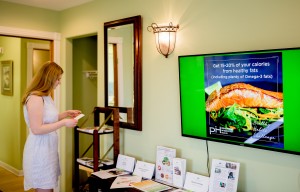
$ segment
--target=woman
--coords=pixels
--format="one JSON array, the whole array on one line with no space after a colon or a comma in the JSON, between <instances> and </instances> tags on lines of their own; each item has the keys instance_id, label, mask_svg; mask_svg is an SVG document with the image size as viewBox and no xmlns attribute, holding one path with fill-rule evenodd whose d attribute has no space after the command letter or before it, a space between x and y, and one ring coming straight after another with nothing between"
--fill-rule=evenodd
<instances>
[{"instance_id":1,"label":"woman","mask_svg":"<svg viewBox=\"0 0 300 192\"><path fill-rule=\"evenodd\" d=\"M51 192L58 184L58 178L60 174L58 151L58 139L56 131L62 127L67 127L72 128L76 126L78 121L73 118L82 113L78 110L68 110L59 114L56 108L51 96L54 90L60 83L63 72L62 68L54 62L48 62L43 65L34 77L24 94L22 101L25 121L30 131L24 147L23 158L24 184L24 189L27 190L34 188L36 192Z\"/></svg>"}]
</instances>

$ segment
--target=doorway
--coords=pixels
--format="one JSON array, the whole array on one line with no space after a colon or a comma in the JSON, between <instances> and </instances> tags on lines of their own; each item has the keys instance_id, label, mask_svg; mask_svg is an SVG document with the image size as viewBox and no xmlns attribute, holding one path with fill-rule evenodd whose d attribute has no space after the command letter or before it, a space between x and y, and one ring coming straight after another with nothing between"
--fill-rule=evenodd
<instances>
[{"instance_id":1,"label":"doorway","mask_svg":"<svg viewBox=\"0 0 300 192\"><path fill-rule=\"evenodd\" d=\"M97 43L98 45L97 35L92 35L92 36L76 38L71 40L72 42L72 78L73 76L72 85L73 83L72 92L72 104L73 108L81 110L85 117L78 121L78 127L94 127L94 120L93 111L95 106L97 106L97 82L98 78L97 67ZM82 155L91 143L91 139L90 135L84 134L80 134L79 137L80 144L79 149L79 155ZM80 184L86 180L88 176L85 171L80 171ZM92 150L89 150L86 155L86 156L92 157Z\"/></svg>"},{"instance_id":2,"label":"doorway","mask_svg":"<svg viewBox=\"0 0 300 192\"><path fill-rule=\"evenodd\" d=\"M14 84L14 94L11 96L6 96L0 95L2 109L6 110L0 114L6 114L1 116L0 120L2 123L2 129L0 128L1 135L0 138L0 159L0 165L16 175L23 176L22 167L22 154L27 134L26 133L26 126L23 117L23 111L20 105L21 94L27 86L27 68L26 66L27 60L21 61L24 56L20 51L19 47L22 46L22 50L26 50L26 45L17 40L18 41L13 41L19 46L13 46L13 44L8 43L3 48L3 53L0 59L2 60L13 59L13 72L15 75L13 76ZM16 28L0 26L0 37L8 37L24 39L45 40L52 42L50 46L52 50L51 58L56 62L60 61L59 55L60 49L60 35L59 33L31 30ZM60 93L58 89L54 94L55 99L54 101L56 106L60 108ZM12 52L7 50L12 49ZM66 163L62 162L63 166ZM58 189L54 190L58 192Z\"/></svg>"},{"instance_id":3,"label":"doorway","mask_svg":"<svg viewBox=\"0 0 300 192\"><path fill-rule=\"evenodd\" d=\"M72 105L74 109L79 109L87 116L92 112L95 106L97 106L97 77L98 79L97 72L97 35L92 36L77 38L72 40L72 51L73 49L72 57L73 63L72 61L73 93L73 105ZM86 122L84 126L93 126L93 117Z\"/></svg>"},{"instance_id":4,"label":"doorway","mask_svg":"<svg viewBox=\"0 0 300 192\"><path fill-rule=\"evenodd\" d=\"M40 67L46 62L52 60L51 56L50 43L51 43L49 40L49 43L36 43L28 42L27 45L27 85L29 84L32 78Z\"/></svg>"}]
</instances>

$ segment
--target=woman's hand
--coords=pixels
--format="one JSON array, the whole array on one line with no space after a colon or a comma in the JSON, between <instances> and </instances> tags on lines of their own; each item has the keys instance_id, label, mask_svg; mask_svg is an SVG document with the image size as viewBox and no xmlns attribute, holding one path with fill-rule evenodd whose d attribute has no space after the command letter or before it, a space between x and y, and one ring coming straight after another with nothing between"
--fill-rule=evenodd
<instances>
[{"instance_id":1,"label":"woman's hand","mask_svg":"<svg viewBox=\"0 0 300 192\"><path fill-rule=\"evenodd\" d=\"M80 114L81 114L81 111L79 110L66 110L68 111L64 111L64 112L59 114L59 120L60 120L64 119L68 117L70 118L74 118Z\"/></svg>"},{"instance_id":2,"label":"woman's hand","mask_svg":"<svg viewBox=\"0 0 300 192\"><path fill-rule=\"evenodd\" d=\"M46 134L55 131L60 128L64 126L66 127L73 128L77 125L78 121L78 120L71 118L67 118L65 117L72 116L70 117L76 116L81 113L79 110L69 110L62 113L58 116L64 118L56 122L45 124L43 122L43 110L44 105L43 100L41 96L32 95L28 101L26 105L28 113L30 128L33 134L37 135Z\"/></svg>"},{"instance_id":3,"label":"woman's hand","mask_svg":"<svg viewBox=\"0 0 300 192\"><path fill-rule=\"evenodd\" d=\"M66 127L71 128L75 127L77 125L78 121L78 120L70 118L71 119L65 119L63 120Z\"/></svg>"},{"instance_id":4,"label":"woman's hand","mask_svg":"<svg viewBox=\"0 0 300 192\"><path fill-rule=\"evenodd\" d=\"M81 114L81 111L79 110L67 110L66 113L67 111L67 116L71 118L74 118L80 114Z\"/></svg>"}]
</instances>

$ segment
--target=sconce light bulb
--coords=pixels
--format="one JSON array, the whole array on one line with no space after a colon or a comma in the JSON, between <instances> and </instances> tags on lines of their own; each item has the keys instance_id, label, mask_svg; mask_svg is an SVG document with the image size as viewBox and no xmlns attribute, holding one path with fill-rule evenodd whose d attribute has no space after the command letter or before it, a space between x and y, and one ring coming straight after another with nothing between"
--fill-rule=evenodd
<instances>
[{"instance_id":1,"label":"sconce light bulb","mask_svg":"<svg viewBox=\"0 0 300 192\"><path fill-rule=\"evenodd\" d=\"M176 33L179 27L178 25L174 27L172 23L169 24L169 26L159 26L155 23L152 23L151 26L148 26L148 31L150 31L152 30L155 35L156 43L156 47L159 53L160 53L166 57L167 58L169 54L170 54L174 51L176 42Z\"/></svg>"}]
</instances>

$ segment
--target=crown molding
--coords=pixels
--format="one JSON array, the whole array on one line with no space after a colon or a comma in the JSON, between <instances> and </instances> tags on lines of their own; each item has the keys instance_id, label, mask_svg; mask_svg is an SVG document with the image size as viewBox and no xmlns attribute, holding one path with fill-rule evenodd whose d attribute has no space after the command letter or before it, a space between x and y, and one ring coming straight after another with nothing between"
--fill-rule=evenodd
<instances>
[{"instance_id":1,"label":"crown molding","mask_svg":"<svg viewBox=\"0 0 300 192\"><path fill-rule=\"evenodd\" d=\"M0 35L5 35L21 37L34 38L44 39L55 40L60 41L61 37L60 33L54 32L50 32L34 30L19 28L8 27L4 26L0 26Z\"/></svg>"}]
</instances>

